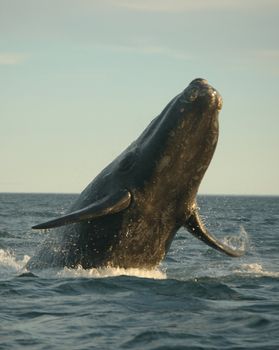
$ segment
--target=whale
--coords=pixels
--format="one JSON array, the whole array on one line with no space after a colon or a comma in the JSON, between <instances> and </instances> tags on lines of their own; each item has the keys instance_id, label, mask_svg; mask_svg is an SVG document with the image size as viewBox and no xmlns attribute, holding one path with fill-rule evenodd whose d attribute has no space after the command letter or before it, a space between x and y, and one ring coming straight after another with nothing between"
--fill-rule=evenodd
<instances>
[{"instance_id":1,"label":"whale","mask_svg":"<svg viewBox=\"0 0 279 350\"><path fill-rule=\"evenodd\" d=\"M204 79L196 78L185 89L171 100L162 111L130 145L97 175L83 191L65 214L43 223L34 225L33 230L48 230L48 235L26 266L29 270L55 267L82 268L86 269L104 267L135 268L151 269L157 267L165 257L178 230L184 228L191 234L209 246L231 257L239 257L244 254L244 250L232 247L225 243L208 230L201 217L197 203L197 194L201 182L214 154L218 140L219 128L218 116L223 104L222 98L218 91Z\"/></svg>"}]
</instances>

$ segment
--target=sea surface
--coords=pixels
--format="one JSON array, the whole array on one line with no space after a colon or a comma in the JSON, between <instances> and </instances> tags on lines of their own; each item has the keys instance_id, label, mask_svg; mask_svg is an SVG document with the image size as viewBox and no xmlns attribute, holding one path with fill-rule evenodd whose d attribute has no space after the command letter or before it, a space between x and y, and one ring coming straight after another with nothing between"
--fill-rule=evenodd
<instances>
[{"instance_id":1,"label":"sea surface","mask_svg":"<svg viewBox=\"0 0 279 350\"><path fill-rule=\"evenodd\" d=\"M199 196L198 201L203 218L207 226L216 236L225 240L228 244L246 247L246 255L240 258L230 258L210 248L182 229L178 233L165 260L159 268L153 271L114 269L95 269L89 270L77 269L43 270L35 276L25 274L25 264L45 237L45 232L32 231L31 226L64 213L77 196L58 194L15 194L1 193L0 198L0 349L155 349L279 349L279 197Z\"/></svg>"}]
</instances>

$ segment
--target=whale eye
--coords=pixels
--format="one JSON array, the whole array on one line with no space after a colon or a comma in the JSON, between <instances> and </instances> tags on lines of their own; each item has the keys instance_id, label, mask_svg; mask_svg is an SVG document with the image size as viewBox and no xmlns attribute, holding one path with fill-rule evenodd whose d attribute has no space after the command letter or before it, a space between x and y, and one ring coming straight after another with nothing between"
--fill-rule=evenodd
<instances>
[{"instance_id":1,"label":"whale eye","mask_svg":"<svg viewBox=\"0 0 279 350\"><path fill-rule=\"evenodd\" d=\"M129 151L120 162L119 165L119 171L124 172L128 171L133 167L136 162L137 156L137 152L135 151Z\"/></svg>"}]
</instances>

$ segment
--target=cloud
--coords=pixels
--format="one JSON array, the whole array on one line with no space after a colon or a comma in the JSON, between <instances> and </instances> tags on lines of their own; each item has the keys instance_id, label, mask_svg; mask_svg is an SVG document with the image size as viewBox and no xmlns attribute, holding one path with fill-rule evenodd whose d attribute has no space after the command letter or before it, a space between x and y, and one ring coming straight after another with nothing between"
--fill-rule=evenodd
<instances>
[{"instance_id":1,"label":"cloud","mask_svg":"<svg viewBox=\"0 0 279 350\"><path fill-rule=\"evenodd\" d=\"M152 55L159 55L171 58L183 60L188 60L193 59L191 55L181 51L163 46L147 45L130 46L126 45L128 46L119 46L115 48L116 50L123 51L128 51L137 53L141 54Z\"/></svg>"},{"instance_id":2,"label":"cloud","mask_svg":"<svg viewBox=\"0 0 279 350\"><path fill-rule=\"evenodd\" d=\"M24 54L14 53L1 53L0 51L0 65L17 65L22 63L26 61L27 57L28 56Z\"/></svg>"},{"instance_id":3,"label":"cloud","mask_svg":"<svg viewBox=\"0 0 279 350\"><path fill-rule=\"evenodd\" d=\"M243 10L244 9L249 9L249 10L264 6L273 6L278 8L278 0L267 0L263 2L262 0L245 0L247 1L239 0L118 0L117 2L110 0L113 5L117 5L128 9L133 11L148 12L160 12L173 13L186 12L200 10L237 9Z\"/></svg>"},{"instance_id":4,"label":"cloud","mask_svg":"<svg viewBox=\"0 0 279 350\"><path fill-rule=\"evenodd\" d=\"M263 59L261 58L267 59L271 61L275 61L278 62L279 58L279 49L269 49L271 50L265 49L267 50L263 50L259 51L256 53L259 59Z\"/></svg>"},{"instance_id":5,"label":"cloud","mask_svg":"<svg viewBox=\"0 0 279 350\"><path fill-rule=\"evenodd\" d=\"M278 64L279 58L279 49L263 49L251 53L253 54L254 59L257 63L260 67L261 66L263 71L272 73L273 75L278 76L279 74L279 68Z\"/></svg>"},{"instance_id":6,"label":"cloud","mask_svg":"<svg viewBox=\"0 0 279 350\"><path fill-rule=\"evenodd\" d=\"M259 74L278 76L279 74L279 68L278 64L279 56L279 49L267 49L263 48L255 49L249 49L243 48L235 51L233 50L228 50L225 55L221 57L223 64L226 64L227 68L233 71L240 71L244 72L253 71ZM218 57L214 58L217 62Z\"/></svg>"}]
</instances>

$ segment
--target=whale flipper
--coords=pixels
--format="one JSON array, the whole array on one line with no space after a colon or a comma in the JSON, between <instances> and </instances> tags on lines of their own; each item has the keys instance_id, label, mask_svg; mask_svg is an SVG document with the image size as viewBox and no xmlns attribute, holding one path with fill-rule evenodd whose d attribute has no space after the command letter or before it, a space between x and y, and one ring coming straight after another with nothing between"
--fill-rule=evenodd
<instances>
[{"instance_id":1,"label":"whale flipper","mask_svg":"<svg viewBox=\"0 0 279 350\"><path fill-rule=\"evenodd\" d=\"M122 189L115 193L108 195L93 203L79 210L70 213L53 220L48 221L44 223L33 226L32 229L48 229L62 226L83 221L90 221L96 218L108 215L117 213L125 209L130 205L131 199L131 194L127 189Z\"/></svg>"},{"instance_id":2,"label":"whale flipper","mask_svg":"<svg viewBox=\"0 0 279 350\"><path fill-rule=\"evenodd\" d=\"M232 257L239 257L245 254L245 250L239 249L234 249L225 244L220 241L206 229L205 225L204 225L200 216L197 209L195 209L191 216L188 219L184 225L185 228L193 235L211 247Z\"/></svg>"}]
</instances>

